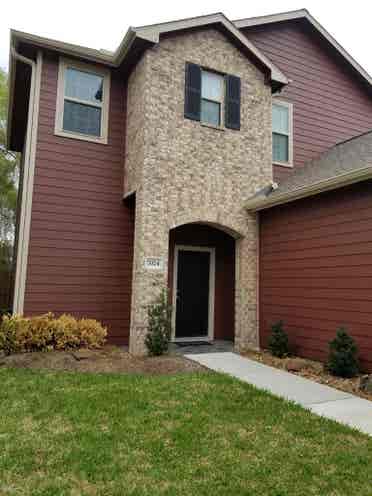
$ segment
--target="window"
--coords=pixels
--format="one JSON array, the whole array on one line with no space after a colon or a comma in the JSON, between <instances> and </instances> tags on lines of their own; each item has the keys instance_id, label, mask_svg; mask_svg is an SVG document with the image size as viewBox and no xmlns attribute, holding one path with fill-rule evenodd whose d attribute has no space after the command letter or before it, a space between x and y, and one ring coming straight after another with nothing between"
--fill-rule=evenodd
<instances>
[{"instance_id":1,"label":"window","mask_svg":"<svg viewBox=\"0 0 372 496\"><path fill-rule=\"evenodd\" d=\"M196 121L208 124L222 129L223 124L226 129L240 130L241 90L241 82L240 77L228 74L222 75L212 71L205 70L200 66L190 62L186 62L185 67L185 91L184 114L185 118Z\"/></svg>"},{"instance_id":2,"label":"window","mask_svg":"<svg viewBox=\"0 0 372 496\"><path fill-rule=\"evenodd\" d=\"M293 146L292 139L293 141L292 132L292 104L286 102L274 101L272 107L272 145L273 163L281 165L292 166L292 154Z\"/></svg>"},{"instance_id":3,"label":"window","mask_svg":"<svg viewBox=\"0 0 372 496\"><path fill-rule=\"evenodd\" d=\"M201 98L201 122L202 122L217 126L221 126L221 114L223 98L224 79L221 75L203 70L202 73Z\"/></svg>"},{"instance_id":4,"label":"window","mask_svg":"<svg viewBox=\"0 0 372 496\"><path fill-rule=\"evenodd\" d=\"M60 59L57 102L56 123L55 133L59 135L103 143L107 143L108 119L109 91L110 74L109 71L97 69L96 67L85 64Z\"/></svg>"}]
</instances>

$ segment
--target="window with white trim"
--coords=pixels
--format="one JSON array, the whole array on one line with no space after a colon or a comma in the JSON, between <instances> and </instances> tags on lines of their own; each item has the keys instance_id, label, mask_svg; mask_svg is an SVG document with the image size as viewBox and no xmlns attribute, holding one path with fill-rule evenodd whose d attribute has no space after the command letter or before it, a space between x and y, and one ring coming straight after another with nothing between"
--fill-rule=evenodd
<instances>
[{"instance_id":1,"label":"window with white trim","mask_svg":"<svg viewBox=\"0 0 372 496\"><path fill-rule=\"evenodd\" d=\"M220 126L222 122L222 108L224 89L224 77L221 75L213 72L202 70L201 91L201 99L200 118L201 122L207 123L216 126Z\"/></svg>"},{"instance_id":2,"label":"window with white trim","mask_svg":"<svg viewBox=\"0 0 372 496\"><path fill-rule=\"evenodd\" d=\"M58 82L56 122L55 132L59 135L103 143L107 143L110 78L110 72L88 64L60 59Z\"/></svg>"},{"instance_id":3,"label":"window with white trim","mask_svg":"<svg viewBox=\"0 0 372 496\"><path fill-rule=\"evenodd\" d=\"M273 101L272 108L272 147L273 163L276 164L288 166L292 166L293 160L293 131L292 118L293 108L291 103L279 101Z\"/></svg>"}]
</instances>

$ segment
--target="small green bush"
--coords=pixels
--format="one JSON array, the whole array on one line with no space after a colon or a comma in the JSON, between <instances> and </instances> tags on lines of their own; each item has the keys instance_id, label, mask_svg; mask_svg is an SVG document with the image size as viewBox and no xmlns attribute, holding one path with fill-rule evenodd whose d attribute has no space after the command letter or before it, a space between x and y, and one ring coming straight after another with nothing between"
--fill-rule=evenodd
<instances>
[{"instance_id":1,"label":"small green bush","mask_svg":"<svg viewBox=\"0 0 372 496\"><path fill-rule=\"evenodd\" d=\"M347 378L353 377L357 375L359 371L358 348L353 338L348 333L346 328L342 327L337 330L336 338L329 343L330 350L327 364L326 365L326 369L332 374L336 376Z\"/></svg>"},{"instance_id":2,"label":"small green bush","mask_svg":"<svg viewBox=\"0 0 372 496\"><path fill-rule=\"evenodd\" d=\"M156 356L162 355L168 351L169 343L171 335L171 325L172 307L168 302L168 291L163 288L160 294L153 303L149 305L147 310L148 316L148 327L145 342L149 355Z\"/></svg>"},{"instance_id":3,"label":"small green bush","mask_svg":"<svg viewBox=\"0 0 372 496\"><path fill-rule=\"evenodd\" d=\"M0 349L7 355L14 353L40 351L57 350L61 350L84 347L97 348L101 347L105 342L107 334L107 330L98 321L91 319L82 319L78 320L70 315L63 315L57 318L51 313L43 315L27 318L17 315L4 315L0 325Z\"/></svg>"},{"instance_id":4,"label":"small green bush","mask_svg":"<svg viewBox=\"0 0 372 496\"><path fill-rule=\"evenodd\" d=\"M287 333L283 330L283 321L278 321L280 322L274 323L271 327L271 335L269 339L268 345L272 355L279 358L283 358L289 355L289 342Z\"/></svg>"}]
</instances>

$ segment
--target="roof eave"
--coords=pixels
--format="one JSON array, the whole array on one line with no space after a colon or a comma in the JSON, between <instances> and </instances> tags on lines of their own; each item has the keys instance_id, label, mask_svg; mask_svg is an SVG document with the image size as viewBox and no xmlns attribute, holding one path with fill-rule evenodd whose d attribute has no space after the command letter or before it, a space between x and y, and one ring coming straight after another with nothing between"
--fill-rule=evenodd
<instances>
[{"instance_id":1,"label":"roof eave","mask_svg":"<svg viewBox=\"0 0 372 496\"><path fill-rule=\"evenodd\" d=\"M15 30L11 30L11 45L20 42L32 44L38 47L52 50L68 56L72 56L82 58L89 61L114 67L118 67L122 62L136 39L142 40L146 42L154 43L157 41L152 38L138 33L130 27L116 51L110 54L106 51L93 49L82 46L42 37L35 35Z\"/></svg>"},{"instance_id":2,"label":"roof eave","mask_svg":"<svg viewBox=\"0 0 372 496\"><path fill-rule=\"evenodd\" d=\"M256 212L305 198L329 191L348 186L358 182L364 181L372 178L372 165L361 168L316 182L293 190L285 193L279 194L272 198L268 197L254 197L246 202L245 207L249 212Z\"/></svg>"},{"instance_id":3,"label":"roof eave","mask_svg":"<svg viewBox=\"0 0 372 496\"><path fill-rule=\"evenodd\" d=\"M11 30L11 40L18 43L19 41L31 44L41 48L50 49L58 52L62 52L66 55L81 57L90 61L104 64L113 65L113 56L105 52L77 45L43 37L15 30Z\"/></svg>"}]
</instances>

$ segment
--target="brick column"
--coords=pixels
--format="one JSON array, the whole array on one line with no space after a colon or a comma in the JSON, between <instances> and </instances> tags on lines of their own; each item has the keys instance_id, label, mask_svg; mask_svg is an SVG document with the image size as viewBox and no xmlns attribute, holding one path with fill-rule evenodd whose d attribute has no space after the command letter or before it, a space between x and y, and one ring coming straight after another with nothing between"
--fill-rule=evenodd
<instances>
[{"instance_id":1,"label":"brick column","mask_svg":"<svg viewBox=\"0 0 372 496\"><path fill-rule=\"evenodd\" d=\"M140 193L136 199L135 235L134 244L133 272L132 289L130 334L129 349L130 353L139 356L144 356L147 352L144 342L147 331L147 306L152 303L159 294L162 288L167 286L169 231L163 217L161 219L156 213L156 204L143 201ZM155 257L160 259L162 263L161 269L153 269L145 267L145 260L151 257Z\"/></svg>"},{"instance_id":2,"label":"brick column","mask_svg":"<svg viewBox=\"0 0 372 496\"><path fill-rule=\"evenodd\" d=\"M236 272L235 295L235 346L238 351L242 351L249 348L259 349L258 310L258 239L258 222L256 216L249 216L248 221L248 232L244 237L236 241Z\"/></svg>"}]
</instances>

